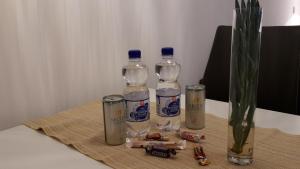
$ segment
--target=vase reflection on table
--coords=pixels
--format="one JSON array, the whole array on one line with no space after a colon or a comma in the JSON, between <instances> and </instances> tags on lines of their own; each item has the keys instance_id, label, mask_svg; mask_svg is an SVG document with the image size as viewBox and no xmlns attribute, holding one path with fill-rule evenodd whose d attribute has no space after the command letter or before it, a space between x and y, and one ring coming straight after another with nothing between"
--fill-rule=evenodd
<instances>
[{"instance_id":1,"label":"vase reflection on table","mask_svg":"<svg viewBox=\"0 0 300 169\"><path fill-rule=\"evenodd\" d=\"M230 79L229 106L228 131L228 140L227 157L229 162L240 165L248 165L252 163L253 159L254 133L255 127L253 119L256 107L256 100L258 81L261 39L261 31L262 9L259 4L258 0L242 0L240 4L238 0L236 0L236 8L234 11L234 17L232 31L232 41Z\"/></svg>"}]
</instances>

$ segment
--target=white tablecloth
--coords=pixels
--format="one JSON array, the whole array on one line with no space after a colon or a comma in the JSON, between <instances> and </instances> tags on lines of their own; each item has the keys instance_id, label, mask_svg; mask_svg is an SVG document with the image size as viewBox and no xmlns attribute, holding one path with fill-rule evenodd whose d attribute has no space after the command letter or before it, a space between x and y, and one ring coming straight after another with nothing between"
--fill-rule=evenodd
<instances>
[{"instance_id":1,"label":"white tablecloth","mask_svg":"<svg viewBox=\"0 0 300 169\"><path fill-rule=\"evenodd\" d=\"M22 125L2 131L0 131L0 169L25 169L23 168L32 169L80 169L84 168L89 169L103 169L110 168L103 164L92 159L82 154L71 148L60 143L54 139L39 133ZM257 109L256 114L256 124L258 127L275 128L287 133L300 135L300 116L291 115L262 109ZM206 99L206 112L220 117L227 118L228 110L228 103L227 103ZM154 90L150 89L151 101L155 101L155 95ZM183 95L182 97L181 106L184 107L185 100Z\"/></svg>"}]
</instances>

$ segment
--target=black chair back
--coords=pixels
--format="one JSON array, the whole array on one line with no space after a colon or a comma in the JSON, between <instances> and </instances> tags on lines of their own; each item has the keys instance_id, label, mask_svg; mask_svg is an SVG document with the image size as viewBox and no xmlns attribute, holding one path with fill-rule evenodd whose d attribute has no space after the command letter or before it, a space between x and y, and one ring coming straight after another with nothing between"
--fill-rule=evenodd
<instances>
[{"instance_id":1,"label":"black chair back","mask_svg":"<svg viewBox=\"0 0 300 169\"><path fill-rule=\"evenodd\" d=\"M262 37L259 81L257 97L257 105L261 108L293 114L300 114L300 67L300 26L276 26L274 27L263 27ZM218 26L210 56L203 79L199 82L206 85L206 92L207 98L217 100L229 102L229 85L230 67L231 45L231 26Z\"/></svg>"}]
</instances>

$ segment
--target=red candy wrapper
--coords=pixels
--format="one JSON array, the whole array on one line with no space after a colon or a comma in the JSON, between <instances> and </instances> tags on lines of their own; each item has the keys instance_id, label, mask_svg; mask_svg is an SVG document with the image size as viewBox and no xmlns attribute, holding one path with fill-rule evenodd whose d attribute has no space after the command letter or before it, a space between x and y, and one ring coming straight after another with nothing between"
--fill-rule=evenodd
<instances>
[{"instance_id":1,"label":"red candy wrapper","mask_svg":"<svg viewBox=\"0 0 300 169\"><path fill-rule=\"evenodd\" d=\"M198 159L198 161L201 166L205 166L210 164L210 162L207 158L205 154L202 146L197 146L199 147L195 147L194 150L194 157L197 161Z\"/></svg>"},{"instance_id":2,"label":"red candy wrapper","mask_svg":"<svg viewBox=\"0 0 300 169\"><path fill-rule=\"evenodd\" d=\"M181 138L192 142L198 143L202 142L200 141L205 139L205 136L204 135L200 135L196 133L192 132L185 131L181 131L180 130L179 135Z\"/></svg>"},{"instance_id":3,"label":"red candy wrapper","mask_svg":"<svg viewBox=\"0 0 300 169\"><path fill-rule=\"evenodd\" d=\"M157 141L169 141L169 138L161 135L160 133L150 133L146 135L145 140L150 141L156 140Z\"/></svg>"}]
</instances>

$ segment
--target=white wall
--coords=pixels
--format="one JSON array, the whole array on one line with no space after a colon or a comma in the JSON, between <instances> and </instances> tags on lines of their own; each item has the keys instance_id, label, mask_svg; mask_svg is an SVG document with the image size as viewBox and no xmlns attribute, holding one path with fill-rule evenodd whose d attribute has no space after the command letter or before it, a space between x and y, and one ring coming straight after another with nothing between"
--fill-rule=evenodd
<instances>
[{"instance_id":1,"label":"white wall","mask_svg":"<svg viewBox=\"0 0 300 169\"><path fill-rule=\"evenodd\" d=\"M11 127L29 119L51 114L91 100L99 99L104 95L121 92L124 85L121 75L121 66L127 63L127 50L131 48L141 48L143 55L143 59L150 68L150 75L148 83L149 87L155 87L156 79L154 72L154 64L160 60L160 48L164 46L171 46L175 48L176 58L182 66L182 72L179 80L183 87L187 84L197 83L203 75L210 51L215 32L218 25L230 25L232 21L232 11L234 4L234 0L111 0L14 0L0 0L0 7L0 129ZM289 0L263 0L262 4L265 9L264 25L280 25L286 23L288 17L286 13L290 7ZM285 10L277 10L281 7Z\"/></svg>"},{"instance_id":2,"label":"white wall","mask_svg":"<svg viewBox=\"0 0 300 169\"><path fill-rule=\"evenodd\" d=\"M150 9L146 20L151 23L147 23L153 26L151 30L147 28L147 25L142 25L142 29L144 28L145 32L142 36L146 36L145 42L151 45L145 45L141 44L145 55L145 60L150 67L150 71L149 86L155 87L156 81L156 77L154 73L154 64L160 61L160 48L164 46L173 46L175 49L175 59L181 64L182 68L181 74L179 80L183 88L187 84L197 83L202 78L209 55L215 32L218 25L227 24L231 24L232 8L233 3L229 0L222 1L214 0L208 0L200 1L198 0L178 1L175 4L173 0L165 1L167 0L152 4L152 9Z\"/></svg>"},{"instance_id":3,"label":"white wall","mask_svg":"<svg viewBox=\"0 0 300 169\"><path fill-rule=\"evenodd\" d=\"M292 15L293 10L293 6L300 0L261 0L261 4L263 7L264 12L263 15L263 25L270 26L280 26L285 25Z\"/></svg>"},{"instance_id":4,"label":"white wall","mask_svg":"<svg viewBox=\"0 0 300 169\"><path fill-rule=\"evenodd\" d=\"M296 12L299 16L300 14L300 0L293 0L295 1Z\"/></svg>"}]
</instances>

